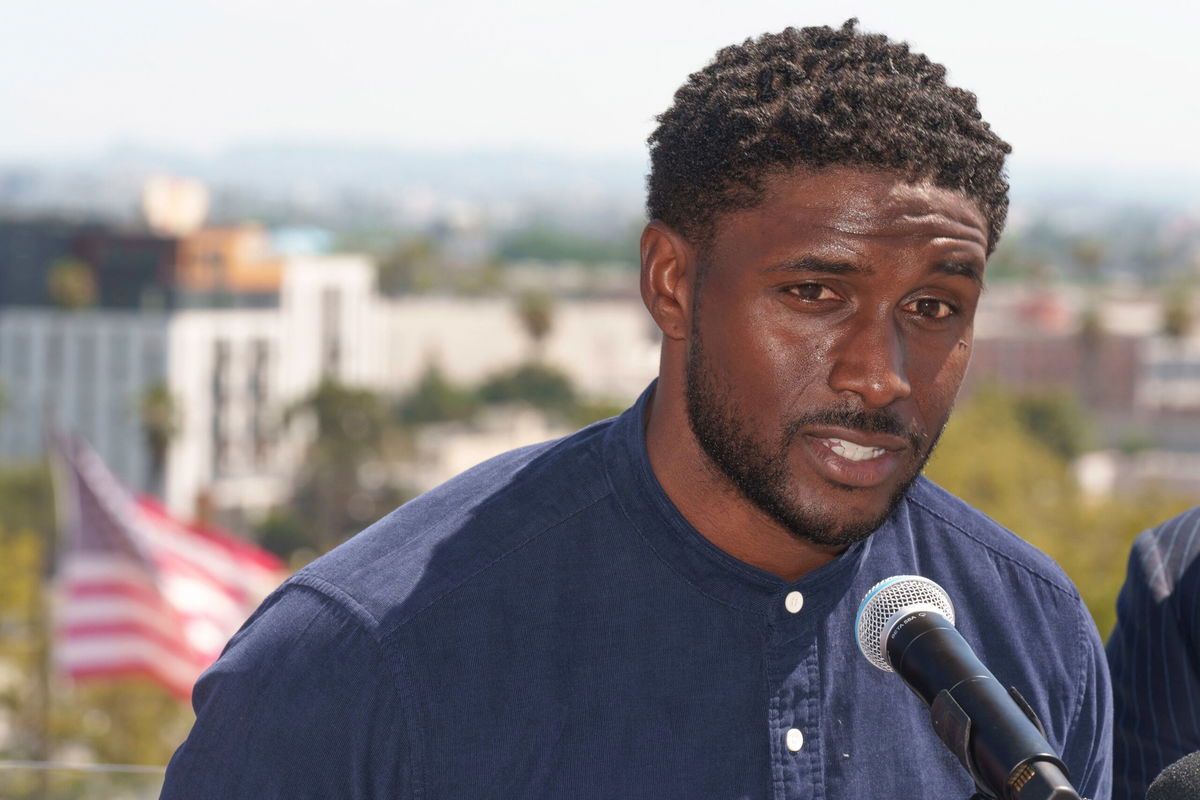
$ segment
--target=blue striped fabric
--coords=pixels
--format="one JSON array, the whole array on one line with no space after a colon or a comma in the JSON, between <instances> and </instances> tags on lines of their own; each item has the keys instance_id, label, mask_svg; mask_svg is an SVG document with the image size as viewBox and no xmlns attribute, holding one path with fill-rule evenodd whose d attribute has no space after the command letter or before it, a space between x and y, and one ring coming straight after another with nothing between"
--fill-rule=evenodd
<instances>
[{"instance_id":1,"label":"blue striped fabric","mask_svg":"<svg viewBox=\"0 0 1200 800\"><path fill-rule=\"evenodd\" d=\"M1195 508L1140 535L1132 548L1126 581L1117 601L1118 621L1106 648L1114 686L1115 716L1114 761L1114 798L1143 798L1150 783L1161 770L1184 755L1200 749L1200 569L1200 508Z\"/></svg>"}]
</instances>

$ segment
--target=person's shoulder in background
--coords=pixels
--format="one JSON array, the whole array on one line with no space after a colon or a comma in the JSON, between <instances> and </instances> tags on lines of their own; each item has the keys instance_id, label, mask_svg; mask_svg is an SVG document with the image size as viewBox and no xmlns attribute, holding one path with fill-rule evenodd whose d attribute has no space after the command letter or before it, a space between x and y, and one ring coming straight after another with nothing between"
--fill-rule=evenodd
<instances>
[{"instance_id":1,"label":"person's shoulder in background","mask_svg":"<svg viewBox=\"0 0 1200 800\"><path fill-rule=\"evenodd\" d=\"M1194 508L1137 536L1130 554L1126 579L1117 601L1117 621L1106 648L1112 676L1115 706L1114 755L1115 798L1143 798L1150 782L1165 766L1200 748L1200 625L1200 508Z\"/></svg>"}]
</instances>

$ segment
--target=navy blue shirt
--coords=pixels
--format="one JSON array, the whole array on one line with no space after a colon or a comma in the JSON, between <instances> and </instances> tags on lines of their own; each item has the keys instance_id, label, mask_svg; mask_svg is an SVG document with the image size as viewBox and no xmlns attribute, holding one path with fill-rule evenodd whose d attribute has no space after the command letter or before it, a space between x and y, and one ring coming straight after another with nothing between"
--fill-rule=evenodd
<instances>
[{"instance_id":1,"label":"navy blue shirt","mask_svg":"<svg viewBox=\"0 0 1200 800\"><path fill-rule=\"evenodd\" d=\"M895 574L921 574L941 583L957 605L960 630L1003 683L1017 686L1037 711L1082 793L1097 800L1110 796L1111 704L1103 652L1094 626L1071 583L1051 561L996 524L921 478L877 533L793 584L737 561L700 536L673 506L651 473L641 426L645 395L631 411L564 439L500 455L411 502L294 576L261 607L195 687L197 723L169 766L163 798L185 798L629 798L727 800L746 798L964 798L973 792L971 780L930 728L927 709L897 678L870 665L858 651L851 628L860 599L876 581Z\"/></svg>"},{"instance_id":2,"label":"navy blue shirt","mask_svg":"<svg viewBox=\"0 0 1200 800\"><path fill-rule=\"evenodd\" d=\"M1139 535L1131 551L1126 581L1117 600L1118 619L1107 648L1112 674L1115 706L1114 795L1120 798L1144 798L1148 786L1162 769L1188 753L1200 750L1200 562L1200 509L1194 509Z\"/></svg>"}]
</instances>

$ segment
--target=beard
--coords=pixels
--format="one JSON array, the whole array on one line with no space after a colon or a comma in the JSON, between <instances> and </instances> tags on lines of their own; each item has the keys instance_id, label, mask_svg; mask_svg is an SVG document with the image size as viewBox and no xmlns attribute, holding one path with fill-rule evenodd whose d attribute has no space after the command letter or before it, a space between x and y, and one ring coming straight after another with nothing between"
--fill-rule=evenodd
<instances>
[{"instance_id":1,"label":"beard","mask_svg":"<svg viewBox=\"0 0 1200 800\"><path fill-rule=\"evenodd\" d=\"M712 465L741 495L796 538L822 546L846 547L865 539L886 521L922 470L944 428L944 422L927 446L922 446L930 437L907 427L895 412L887 409L870 410L841 406L803 414L785 421L777 441L765 443L751 436L749 418L742 413L730 387L719 380L707 360L696 323L688 351L686 382L687 413L691 429ZM835 425L855 430L899 436L909 440L911 456L907 471L879 514L868 518L847 518L836 502L824 506L818 501L802 501L790 478L789 457L803 428L812 425ZM861 492L869 489L842 487L844 491Z\"/></svg>"}]
</instances>

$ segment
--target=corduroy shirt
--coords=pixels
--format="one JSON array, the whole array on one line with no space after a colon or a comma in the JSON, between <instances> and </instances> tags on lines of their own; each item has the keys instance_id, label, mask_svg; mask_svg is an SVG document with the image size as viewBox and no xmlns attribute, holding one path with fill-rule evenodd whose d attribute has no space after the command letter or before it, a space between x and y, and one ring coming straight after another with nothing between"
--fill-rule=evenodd
<instances>
[{"instance_id":1,"label":"corduroy shirt","mask_svg":"<svg viewBox=\"0 0 1200 800\"><path fill-rule=\"evenodd\" d=\"M1017 687L1036 710L1084 796L1108 799L1111 779L1111 702L1104 654L1094 626L1071 583L1054 564L1008 531L921 478L881 528L828 564L791 583L742 563L718 549L688 524L657 483L649 464L641 422L649 391L630 411L560 440L496 457L412 501L291 578L265 602L196 685L196 727L169 764L163 798L473 798L645 798L653 800L964 798L974 791L970 779L931 729L926 707L894 675L875 669L859 653L851 628L860 599L876 581L895 574L920 574L942 584L956 605L959 629L1000 681Z\"/></svg>"}]
</instances>

